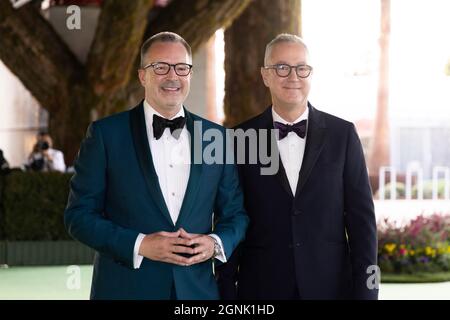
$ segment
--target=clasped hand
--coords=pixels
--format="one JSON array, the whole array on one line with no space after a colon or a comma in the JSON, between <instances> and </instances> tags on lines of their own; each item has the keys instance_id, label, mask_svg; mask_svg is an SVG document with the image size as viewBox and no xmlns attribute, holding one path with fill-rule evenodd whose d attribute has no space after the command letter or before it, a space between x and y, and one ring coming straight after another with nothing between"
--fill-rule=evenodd
<instances>
[{"instance_id":1,"label":"clasped hand","mask_svg":"<svg viewBox=\"0 0 450 320\"><path fill-rule=\"evenodd\" d=\"M184 266L188 266L206 261L212 257L214 253L214 239L208 235L189 233L182 228L175 232L169 232L163 231L147 235L146 235L141 244L139 250L139 254L149 259ZM192 256L188 257L179 254L187 254Z\"/></svg>"}]
</instances>

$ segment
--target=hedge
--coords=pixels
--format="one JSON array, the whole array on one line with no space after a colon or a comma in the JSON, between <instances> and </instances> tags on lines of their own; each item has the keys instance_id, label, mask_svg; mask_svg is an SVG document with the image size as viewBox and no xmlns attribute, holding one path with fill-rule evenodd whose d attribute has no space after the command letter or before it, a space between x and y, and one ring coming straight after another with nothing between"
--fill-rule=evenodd
<instances>
[{"instance_id":1,"label":"hedge","mask_svg":"<svg viewBox=\"0 0 450 320\"><path fill-rule=\"evenodd\" d=\"M45 173L13 171L8 174L0 177L0 240L16 241L29 240L51 241L58 240L72 240L65 229L63 221L63 214L67 201L69 189L69 181L72 174L64 174L57 172L47 172Z\"/></svg>"},{"instance_id":2,"label":"hedge","mask_svg":"<svg viewBox=\"0 0 450 320\"><path fill-rule=\"evenodd\" d=\"M2 218L3 218L3 202L2 198L3 192L3 184L4 176L3 172L0 172L0 240L4 239L4 226Z\"/></svg>"}]
</instances>

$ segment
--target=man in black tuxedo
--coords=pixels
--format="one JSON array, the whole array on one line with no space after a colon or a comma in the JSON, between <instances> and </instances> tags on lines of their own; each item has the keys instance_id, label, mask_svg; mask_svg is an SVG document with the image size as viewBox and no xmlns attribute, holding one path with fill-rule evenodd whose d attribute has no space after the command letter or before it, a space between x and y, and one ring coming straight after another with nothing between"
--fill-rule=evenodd
<instances>
[{"instance_id":1,"label":"man in black tuxedo","mask_svg":"<svg viewBox=\"0 0 450 320\"><path fill-rule=\"evenodd\" d=\"M279 129L272 152L279 152L280 165L276 175L261 175L261 170L265 165L259 161L255 164L238 164L240 176L244 192L244 201L250 220L245 240L229 261L216 270L222 299L378 299L377 239L373 200L361 144L353 124L314 108L307 100L310 89L312 68L309 64L309 52L303 40L296 35L281 34L266 46L264 65L261 69L262 79L271 92L272 106L261 114L237 127L247 132L250 128L259 132L258 139L262 139L260 129ZM244 151L249 152L251 148L246 143Z\"/></svg>"}]
</instances>

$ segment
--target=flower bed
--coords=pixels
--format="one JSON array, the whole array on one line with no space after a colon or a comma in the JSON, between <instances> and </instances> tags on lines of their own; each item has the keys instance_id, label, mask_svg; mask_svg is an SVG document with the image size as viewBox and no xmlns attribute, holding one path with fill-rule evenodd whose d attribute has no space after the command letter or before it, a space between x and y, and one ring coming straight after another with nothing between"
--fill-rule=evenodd
<instances>
[{"instance_id":1,"label":"flower bed","mask_svg":"<svg viewBox=\"0 0 450 320\"><path fill-rule=\"evenodd\" d=\"M400 227L396 226L395 223L386 219L378 225L378 263L382 273L409 274L426 272L431 273L446 272L450 271L450 215L434 214L431 216L425 217L421 215L411 221L407 225Z\"/></svg>"}]
</instances>

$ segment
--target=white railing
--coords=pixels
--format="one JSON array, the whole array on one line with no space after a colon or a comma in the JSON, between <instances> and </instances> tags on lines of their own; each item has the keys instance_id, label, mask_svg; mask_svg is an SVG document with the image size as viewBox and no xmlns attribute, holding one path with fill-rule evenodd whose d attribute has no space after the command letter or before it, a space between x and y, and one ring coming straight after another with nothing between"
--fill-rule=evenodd
<instances>
[{"instance_id":1,"label":"white railing","mask_svg":"<svg viewBox=\"0 0 450 320\"><path fill-rule=\"evenodd\" d=\"M412 163L407 166L405 181L405 200L424 200L424 188L423 169L416 163ZM379 200L391 200L396 200L397 182L397 170L391 166L384 166L379 168ZM443 200L450 200L450 167L434 166L432 172L432 200L439 200L439 195L438 191L439 185L439 178L443 176L444 184L444 189ZM386 187L386 174L389 172L390 178L390 182L389 191L390 195L389 199L386 199L385 195ZM415 179L417 190L417 196L413 199L413 177Z\"/></svg>"},{"instance_id":2,"label":"white railing","mask_svg":"<svg viewBox=\"0 0 450 320\"><path fill-rule=\"evenodd\" d=\"M379 172L379 200L385 200L385 190L386 180L385 178L388 171L390 172L390 199L395 201L396 197L396 171L394 167L386 166L383 167L380 167Z\"/></svg>"},{"instance_id":3,"label":"white railing","mask_svg":"<svg viewBox=\"0 0 450 320\"><path fill-rule=\"evenodd\" d=\"M438 166L433 168L432 183L432 198L434 199L438 199L438 178L440 172L444 173L445 184L444 187L444 199L450 199L450 168L446 167Z\"/></svg>"},{"instance_id":4,"label":"white railing","mask_svg":"<svg viewBox=\"0 0 450 320\"><path fill-rule=\"evenodd\" d=\"M405 192L405 198L411 200L412 200L412 178L414 173L416 173L417 191L417 200L423 200L423 172L422 168L417 165L411 165L407 167L406 175Z\"/></svg>"}]
</instances>

